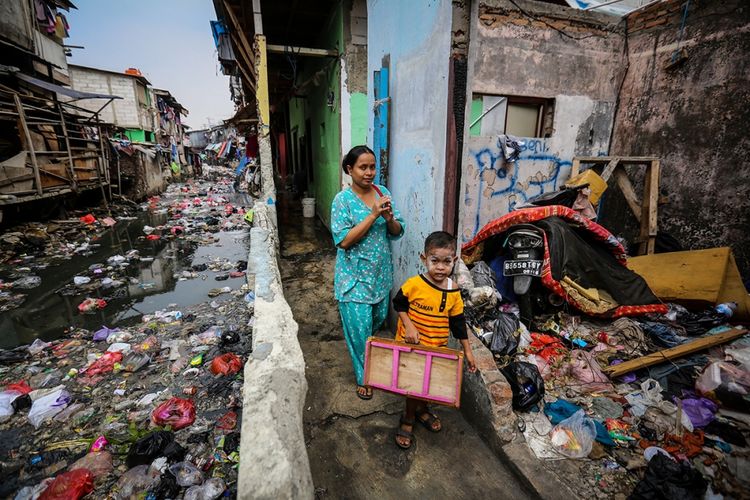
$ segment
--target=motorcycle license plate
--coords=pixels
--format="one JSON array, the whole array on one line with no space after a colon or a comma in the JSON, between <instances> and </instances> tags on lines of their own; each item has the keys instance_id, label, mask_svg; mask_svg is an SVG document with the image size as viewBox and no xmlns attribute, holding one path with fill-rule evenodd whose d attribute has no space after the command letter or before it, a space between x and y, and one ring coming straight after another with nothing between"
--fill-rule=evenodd
<instances>
[{"instance_id":1,"label":"motorcycle license plate","mask_svg":"<svg viewBox=\"0 0 750 500\"><path fill-rule=\"evenodd\" d=\"M504 262L503 275L508 276L526 275L538 277L541 276L543 260L507 260Z\"/></svg>"}]
</instances>

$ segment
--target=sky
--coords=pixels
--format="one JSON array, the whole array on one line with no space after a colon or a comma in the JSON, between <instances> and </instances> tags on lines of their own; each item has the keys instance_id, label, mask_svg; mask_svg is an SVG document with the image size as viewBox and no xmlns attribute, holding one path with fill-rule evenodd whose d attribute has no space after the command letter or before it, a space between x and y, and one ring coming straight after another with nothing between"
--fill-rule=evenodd
<instances>
[{"instance_id":1,"label":"sky","mask_svg":"<svg viewBox=\"0 0 750 500\"><path fill-rule=\"evenodd\" d=\"M234 107L230 100L229 78L222 74L219 67L209 21L216 18L212 0L130 0L126 2L116 2L101 0L72 0L78 9L72 9L67 17L70 27L70 37L64 40L65 45L83 45L86 49L73 49L69 63L121 72L130 67L138 68L154 87L168 90L190 113L183 121L194 129L202 128L210 123L214 124L233 115Z\"/></svg>"}]
</instances>

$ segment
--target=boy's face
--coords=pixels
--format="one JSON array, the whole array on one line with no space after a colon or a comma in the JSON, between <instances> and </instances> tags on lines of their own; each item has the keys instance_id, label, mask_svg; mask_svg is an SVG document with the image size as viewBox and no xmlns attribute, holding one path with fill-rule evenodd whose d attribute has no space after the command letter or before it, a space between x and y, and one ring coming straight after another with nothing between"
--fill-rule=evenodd
<instances>
[{"instance_id":1,"label":"boy's face","mask_svg":"<svg viewBox=\"0 0 750 500\"><path fill-rule=\"evenodd\" d=\"M429 248L426 254L420 254L420 258L425 266L430 277L434 281L440 283L450 276L457 258L455 254L455 250L451 248Z\"/></svg>"}]
</instances>

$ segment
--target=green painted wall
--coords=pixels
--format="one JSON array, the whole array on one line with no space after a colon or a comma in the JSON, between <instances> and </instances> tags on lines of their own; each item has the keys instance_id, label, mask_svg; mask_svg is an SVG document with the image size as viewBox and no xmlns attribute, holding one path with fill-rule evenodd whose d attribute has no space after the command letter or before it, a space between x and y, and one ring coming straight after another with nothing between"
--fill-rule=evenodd
<instances>
[{"instance_id":1,"label":"green painted wall","mask_svg":"<svg viewBox=\"0 0 750 500\"><path fill-rule=\"evenodd\" d=\"M309 185L308 193L316 198L316 210L326 226L330 228L330 208L334 197L340 190L341 113L340 108L340 65L337 59L324 58L318 59L308 58L307 65L297 77L299 83L312 79L314 75L322 70L322 74L300 91L306 94L306 98L294 98L289 101L290 141L294 139L294 130L297 126L298 137L305 136L305 122L308 118L311 123L311 136L305 140L311 140L314 175L312 180L308 179ZM342 7L340 3L331 14L333 18L329 28L321 37L319 47L343 49L343 18ZM329 94L333 96L333 106L328 106ZM296 151L297 157L304 156L304 152ZM292 152L296 148L292 145Z\"/></svg>"},{"instance_id":2,"label":"green painted wall","mask_svg":"<svg viewBox=\"0 0 750 500\"><path fill-rule=\"evenodd\" d=\"M352 147L365 144L367 143L367 120L368 116L367 103L367 95L364 93L352 93L350 97L351 125L351 143Z\"/></svg>"},{"instance_id":3,"label":"green painted wall","mask_svg":"<svg viewBox=\"0 0 750 500\"><path fill-rule=\"evenodd\" d=\"M126 129L124 133L127 138L131 141L136 142L146 142L146 132L141 129Z\"/></svg>"}]
</instances>

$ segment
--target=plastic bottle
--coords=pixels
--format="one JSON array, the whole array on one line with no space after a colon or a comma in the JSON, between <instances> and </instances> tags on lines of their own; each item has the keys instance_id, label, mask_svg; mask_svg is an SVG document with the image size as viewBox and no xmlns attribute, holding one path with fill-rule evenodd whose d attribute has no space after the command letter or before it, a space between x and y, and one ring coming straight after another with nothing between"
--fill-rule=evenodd
<instances>
[{"instance_id":1,"label":"plastic bottle","mask_svg":"<svg viewBox=\"0 0 750 500\"><path fill-rule=\"evenodd\" d=\"M723 303L715 306L715 311L720 315L727 319L731 318L736 311L738 306L736 302L729 302Z\"/></svg>"}]
</instances>

